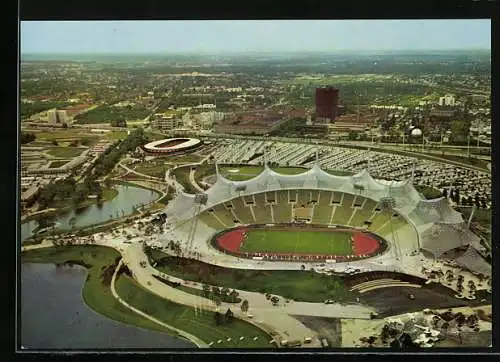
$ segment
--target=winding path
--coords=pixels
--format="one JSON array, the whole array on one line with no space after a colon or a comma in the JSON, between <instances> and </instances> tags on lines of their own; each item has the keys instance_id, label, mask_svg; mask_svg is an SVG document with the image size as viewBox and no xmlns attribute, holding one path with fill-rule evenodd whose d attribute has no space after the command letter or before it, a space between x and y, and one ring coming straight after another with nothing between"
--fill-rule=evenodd
<instances>
[{"instance_id":1,"label":"winding path","mask_svg":"<svg viewBox=\"0 0 500 362\"><path fill-rule=\"evenodd\" d=\"M209 347L207 343L195 336L163 322L151 316L132 306L123 300L118 294L115 287L115 283L118 272L123 264L123 260L120 261L113 274L111 284L111 291L113 296L124 306L145 318L146 318L168 329L172 330L176 332L181 336L191 341L195 344L200 348L205 348Z\"/></svg>"},{"instance_id":2,"label":"winding path","mask_svg":"<svg viewBox=\"0 0 500 362\"><path fill-rule=\"evenodd\" d=\"M190 181L194 188L195 187L198 191L202 192L206 191L205 190L199 186L195 179L194 174L195 174L195 170L193 169L190 170L189 179Z\"/></svg>"}]
</instances>

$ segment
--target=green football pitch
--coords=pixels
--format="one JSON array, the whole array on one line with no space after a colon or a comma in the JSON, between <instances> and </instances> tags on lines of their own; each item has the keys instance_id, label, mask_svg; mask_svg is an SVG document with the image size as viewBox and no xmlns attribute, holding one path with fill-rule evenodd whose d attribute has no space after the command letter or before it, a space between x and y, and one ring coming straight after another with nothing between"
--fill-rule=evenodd
<instances>
[{"instance_id":1,"label":"green football pitch","mask_svg":"<svg viewBox=\"0 0 500 362\"><path fill-rule=\"evenodd\" d=\"M298 231L266 230L247 230L247 236L241 246L239 251L246 252L264 252L287 253L333 254L334 255L349 255L353 254L351 239L352 233L344 231L308 231L304 230Z\"/></svg>"}]
</instances>

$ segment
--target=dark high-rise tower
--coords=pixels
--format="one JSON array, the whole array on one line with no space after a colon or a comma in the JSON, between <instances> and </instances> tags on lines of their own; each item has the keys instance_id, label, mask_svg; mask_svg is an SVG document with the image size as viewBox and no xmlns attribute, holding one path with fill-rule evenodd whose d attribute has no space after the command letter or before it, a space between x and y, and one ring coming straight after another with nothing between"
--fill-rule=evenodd
<instances>
[{"instance_id":1,"label":"dark high-rise tower","mask_svg":"<svg viewBox=\"0 0 500 362\"><path fill-rule=\"evenodd\" d=\"M339 102L339 89L334 88L330 86L325 88L316 88L315 99L316 110L315 114L318 121L322 120L327 121L334 121L337 114L337 110Z\"/></svg>"}]
</instances>

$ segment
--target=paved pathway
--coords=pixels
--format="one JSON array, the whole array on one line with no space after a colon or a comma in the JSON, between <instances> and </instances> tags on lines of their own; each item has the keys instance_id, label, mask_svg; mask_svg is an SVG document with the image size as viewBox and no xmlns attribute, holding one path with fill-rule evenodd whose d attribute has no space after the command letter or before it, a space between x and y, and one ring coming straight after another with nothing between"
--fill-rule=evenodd
<instances>
[{"instance_id":1,"label":"paved pathway","mask_svg":"<svg viewBox=\"0 0 500 362\"><path fill-rule=\"evenodd\" d=\"M111 283L111 291L113 295L121 304L130 309L136 313L154 322L168 329L172 330L176 332L181 336L191 341L201 348L207 348L209 345L197 337L193 335L174 327L163 322L153 317L130 305L121 298L118 294L115 287L115 283L117 274L120 268L124 264L121 259L113 275Z\"/></svg>"},{"instance_id":2,"label":"paved pathway","mask_svg":"<svg viewBox=\"0 0 500 362\"><path fill-rule=\"evenodd\" d=\"M307 337L313 337L317 334L298 321L291 315L305 315L335 318L354 318L369 319L370 312L375 310L359 305L347 305L335 304L327 305L323 303L291 302L286 305L284 297L280 297L280 306L274 306L267 300L263 294L239 290L240 297L249 301L250 308L249 312L254 316L252 321L274 326L276 332L280 334L282 339L292 340L297 339L302 340ZM153 275L162 275L149 264L140 244L134 243L127 246L123 253L125 262L134 273L134 277L144 286L154 293L178 303L215 311L217 308L211 300L191 294L182 291L168 286L154 278ZM222 303L218 309L223 310L230 308L236 316L251 322L241 310L237 304L229 303ZM202 290L201 284L197 283L188 285ZM140 265L140 261L146 261L146 265L143 269ZM170 277L169 279L182 282L181 279ZM312 342L311 347L316 344Z\"/></svg>"},{"instance_id":3,"label":"paved pathway","mask_svg":"<svg viewBox=\"0 0 500 362\"><path fill-rule=\"evenodd\" d=\"M202 192L206 191L204 189L200 187L196 181L194 176L195 172L192 168L189 175L190 182L198 191Z\"/></svg>"}]
</instances>

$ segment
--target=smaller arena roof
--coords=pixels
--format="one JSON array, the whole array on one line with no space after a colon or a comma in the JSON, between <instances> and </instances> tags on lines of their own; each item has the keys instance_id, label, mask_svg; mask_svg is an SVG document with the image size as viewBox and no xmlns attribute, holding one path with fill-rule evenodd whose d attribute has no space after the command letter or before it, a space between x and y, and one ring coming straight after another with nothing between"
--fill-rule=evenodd
<instances>
[{"instance_id":1,"label":"smaller arena roof","mask_svg":"<svg viewBox=\"0 0 500 362\"><path fill-rule=\"evenodd\" d=\"M198 145L202 142L198 139L192 138L173 138L169 139L164 139L156 141L151 142L145 145L144 144L144 149L151 152L172 152L190 148Z\"/></svg>"}]
</instances>

